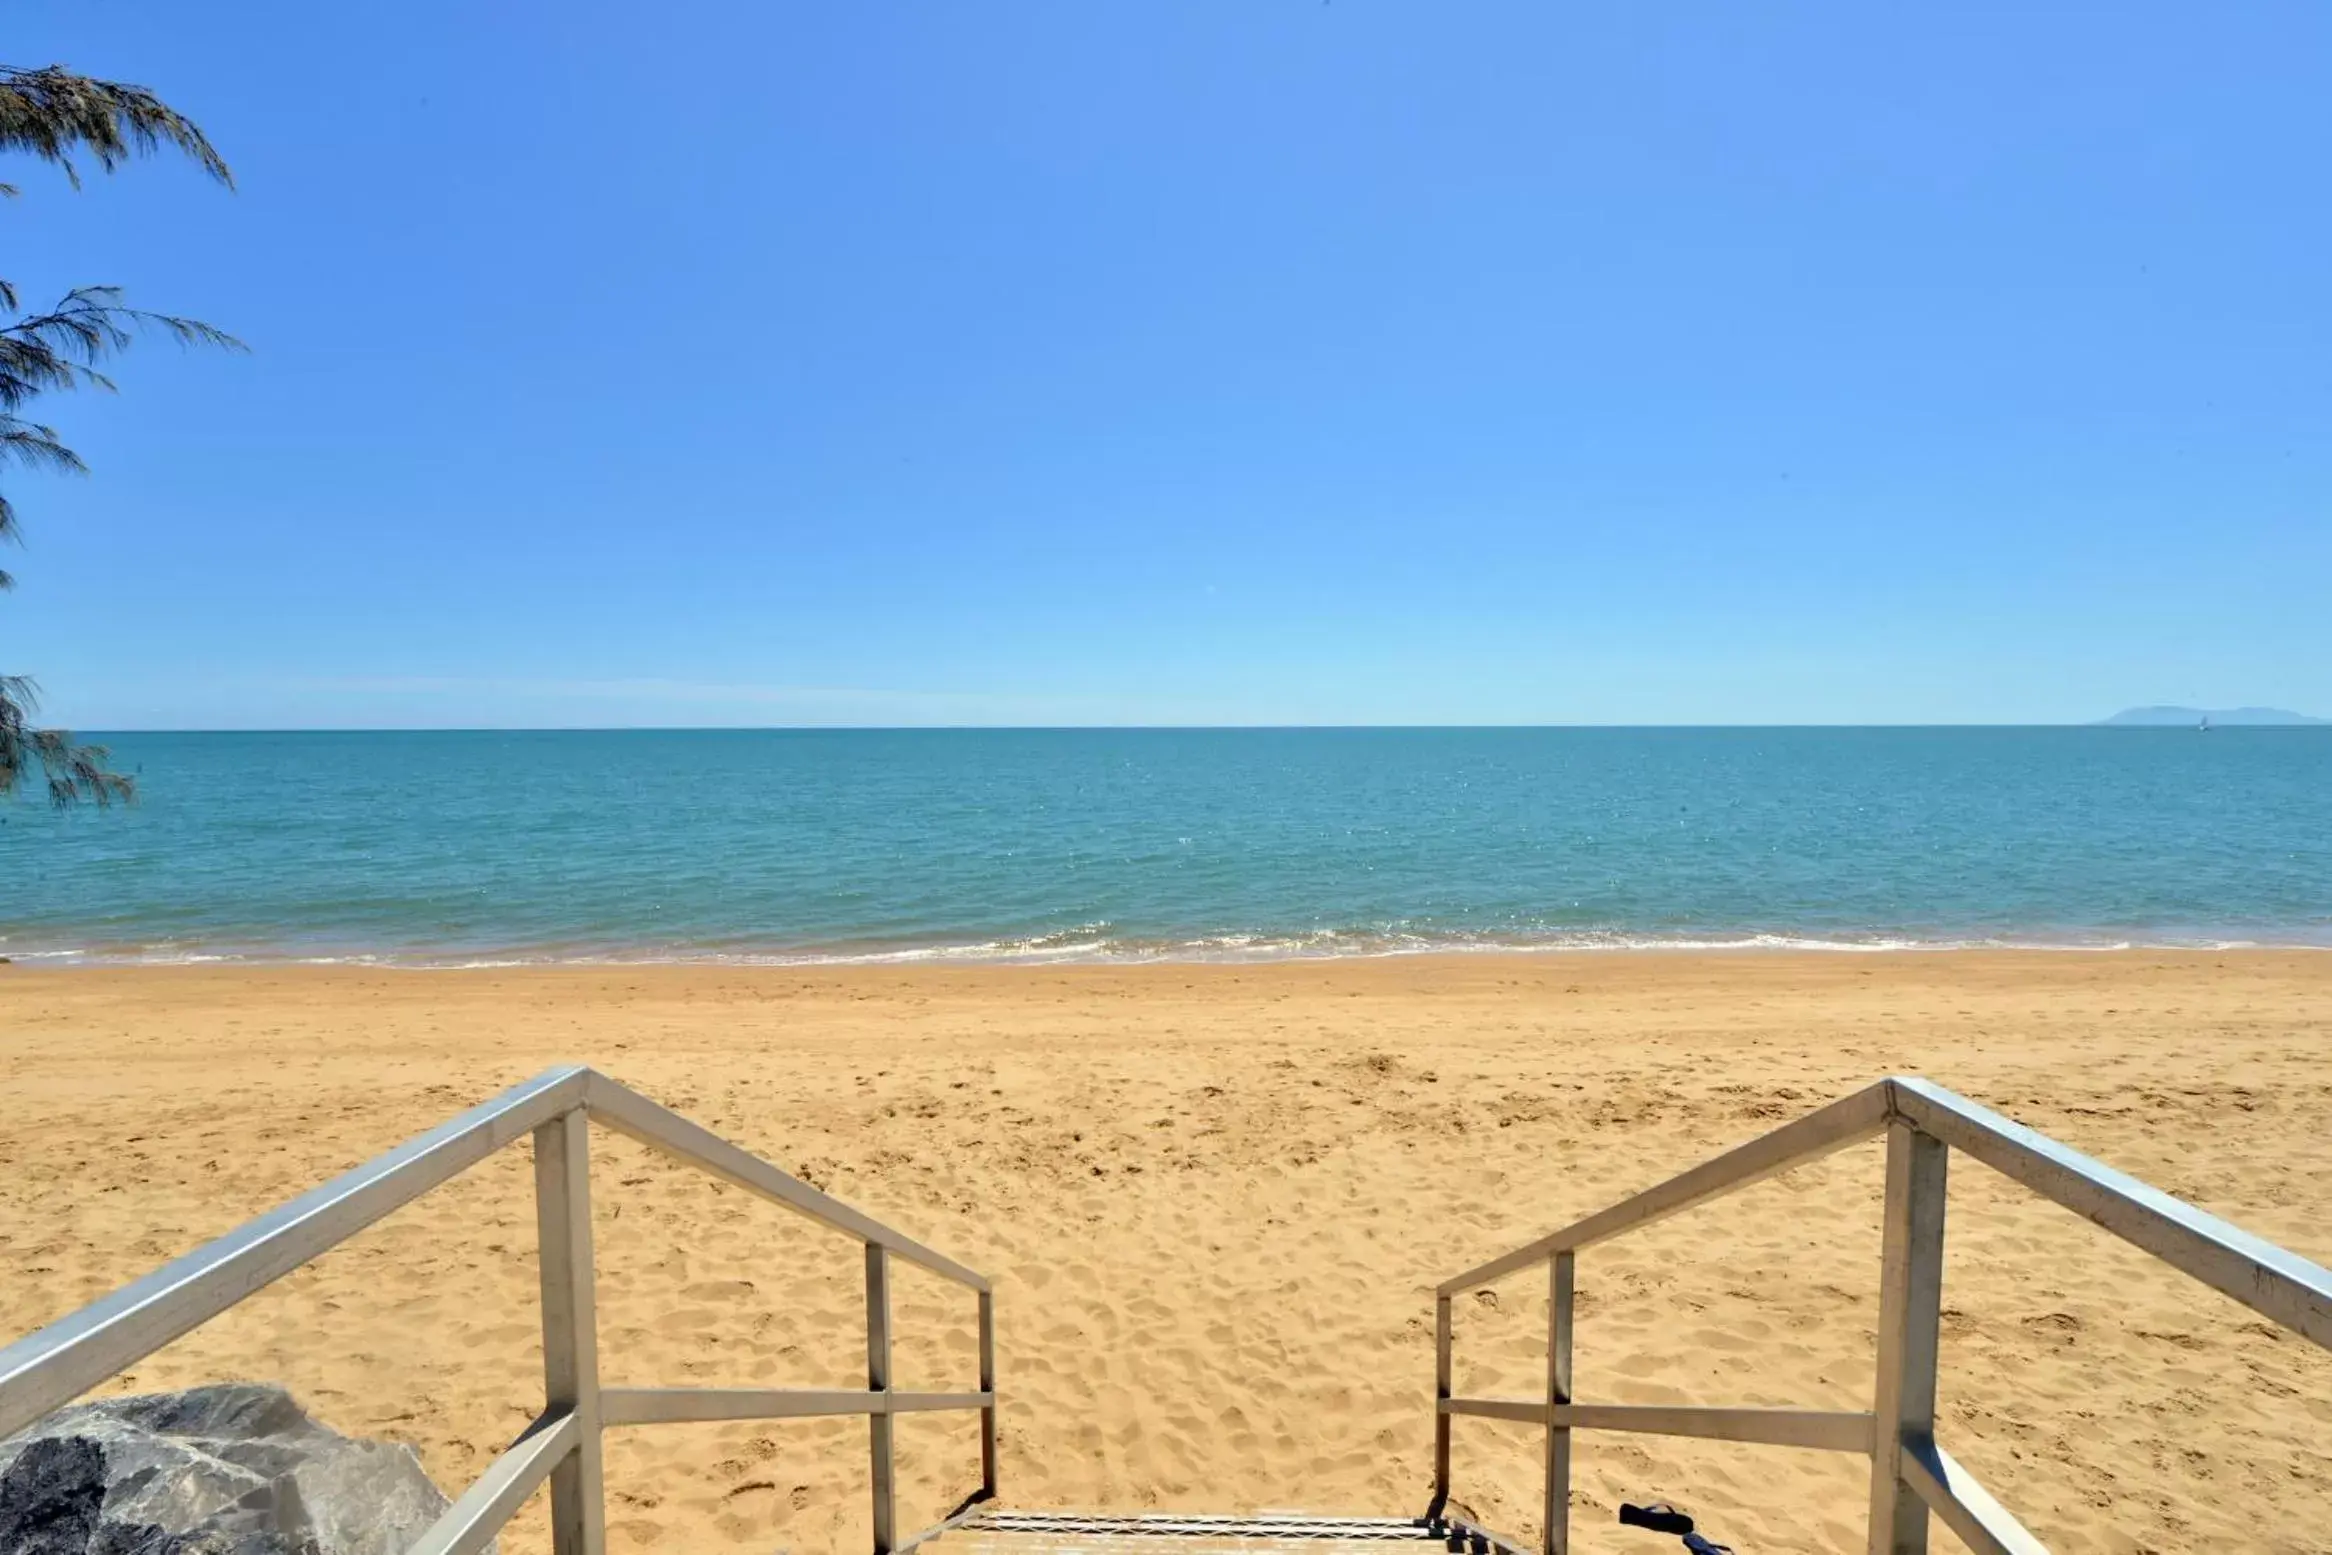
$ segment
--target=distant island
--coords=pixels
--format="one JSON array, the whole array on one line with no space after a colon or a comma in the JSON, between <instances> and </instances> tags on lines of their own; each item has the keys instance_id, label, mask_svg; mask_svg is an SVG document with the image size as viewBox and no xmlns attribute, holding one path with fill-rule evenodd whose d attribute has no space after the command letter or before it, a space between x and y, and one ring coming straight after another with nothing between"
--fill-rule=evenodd
<instances>
[{"instance_id":1,"label":"distant island","mask_svg":"<svg viewBox=\"0 0 2332 1555\"><path fill-rule=\"evenodd\" d=\"M2127 709L2101 721L2106 726L2163 727L2197 727L2206 719L2214 726L2332 726L2332 719L2318 718L2282 709L2262 707L2244 707L2229 709L2205 709L2177 706L2149 706Z\"/></svg>"}]
</instances>

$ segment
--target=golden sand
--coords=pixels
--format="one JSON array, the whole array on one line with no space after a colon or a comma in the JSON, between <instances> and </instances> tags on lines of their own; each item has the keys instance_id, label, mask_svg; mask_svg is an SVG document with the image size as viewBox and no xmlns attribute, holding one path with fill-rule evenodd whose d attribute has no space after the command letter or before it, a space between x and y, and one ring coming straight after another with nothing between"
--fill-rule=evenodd
<instances>
[{"instance_id":1,"label":"golden sand","mask_svg":"<svg viewBox=\"0 0 2332 1555\"><path fill-rule=\"evenodd\" d=\"M2332 1260L2332 954L1688 955L1415 958L1255 967L386 971L343 969L0 970L0 1328L22 1333L555 1061L586 1061L998 1278L1003 1494L1020 1507L1414 1514L1426 1503L1431 1442L1431 1286L1451 1274L1890 1071L1921 1072L2319 1261ZM1963 1160L1953 1164L1940 1437L2059 1550L2323 1549L2332 1544L2332 1358ZM282 1380L341 1429L409 1441L448 1487L466 1483L540 1406L530 1174L521 1144L149 1360L118 1385L141 1390L236 1376ZM1583 1400L1869 1406L1880 1172L1868 1145L1582 1256L1576 1387ZM595 1147L603 1373L612 1384L863 1386L862 1274L852 1243L614 1139ZM837 1421L624 1430L609 1442L611 1547L681 1553L865 1548L865 1425ZM1581 1435L1573 1519L1584 1551L1673 1548L1610 1524L1619 1499L1673 1499L1744 1553L1856 1548L1865 1491L1861 1461L1843 1455ZM1525 1396L1539 1389L1546 1301L1535 1271L1459 1300L1459 1390ZM972 1302L938 1278L904 1269L897 1290L898 1387L972 1386ZM1534 1535L1538 1439L1528 1427L1459 1422L1458 1498L1498 1528ZM977 1481L970 1416L903 1421L904 1524L929 1521ZM540 1513L523 1513L504 1549L545 1549Z\"/></svg>"}]
</instances>

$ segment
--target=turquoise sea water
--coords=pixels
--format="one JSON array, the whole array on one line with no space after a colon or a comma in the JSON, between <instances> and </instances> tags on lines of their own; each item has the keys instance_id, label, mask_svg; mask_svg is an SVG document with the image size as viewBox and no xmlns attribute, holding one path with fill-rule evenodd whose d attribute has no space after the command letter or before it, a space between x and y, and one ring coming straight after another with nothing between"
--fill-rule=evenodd
<instances>
[{"instance_id":1,"label":"turquoise sea water","mask_svg":"<svg viewBox=\"0 0 2332 1555\"><path fill-rule=\"evenodd\" d=\"M144 788L135 810L58 816L30 802L0 805L0 954L22 959L365 958L430 963L543 959L1168 956L1230 958L1501 946L2332 943L2332 730L1804 729L137 734L111 739Z\"/></svg>"}]
</instances>

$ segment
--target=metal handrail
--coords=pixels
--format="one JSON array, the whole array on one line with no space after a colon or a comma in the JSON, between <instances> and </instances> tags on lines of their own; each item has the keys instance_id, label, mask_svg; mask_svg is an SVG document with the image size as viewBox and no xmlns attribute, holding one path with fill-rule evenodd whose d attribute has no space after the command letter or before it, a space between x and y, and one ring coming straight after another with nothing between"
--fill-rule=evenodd
<instances>
[{"instance_id":1,"label":"metal handrail","mask_svg":"<svg viewBox=\"0 0 2332 1555\"><path fill-rule=\"evenodd\" d=\"M525 1135L533 1136L547 1398L543 1412L450 1507L407 1555L466 1555L484 1548L536 1488L549 1479L556 1555L605 1555L601 1436L608 1426L856 1414L868 1417L875 1555L899 1555L943 1531L997 1494L997 1458L993 1291L990 1280L587 1067L549 1070L0 1350L0 1439L6 1438ZM587 1127L593 1121L861 1241L866 1251L868 1390L602 1388L598 1377ZM889 1262L894 1255L970 1288L978 1297L978 1391L912 1394L891 1389ZM981 1416L982 1487L955 1515L904 1539L897 1538L892 1416L917 1410L976 1410Z\"/></svg>"},{"instance_id":2,"label":"metal handrail","mask_svg":"<svg viewBox=\"0 0 2332 1555\"><path fill-rule=\"evenodd\" d=\"M1957 1149L2328 1350L2332 1348L2332 1272L1921 1078L1890 1077L1439 1285L1436 1290L1437 1398L1433 1516L1440 1517L1450 1495L1451 1419L1461 1414L1545 1425L1542 1551L1562 1555L1569 1549L1570 1431L1584 1429L1629 1431L1863 1453L1871 1459L1869 1555L1923 1555L1932 1512L1981 1555L2045 1555L2045 1547L1933 1439L1947 1163ZM1871 1412L1580 1404L1571 1395L1571 1358L1577 1252L1882 1133L1888 1140L1876 1389ZM1540 1400L1453 1397L1453 1296L1544 1261L1550 1270L1548 1382ZM1514 1542L1461 1523L1497 1547Z\"/></svg>"}]
</instances>

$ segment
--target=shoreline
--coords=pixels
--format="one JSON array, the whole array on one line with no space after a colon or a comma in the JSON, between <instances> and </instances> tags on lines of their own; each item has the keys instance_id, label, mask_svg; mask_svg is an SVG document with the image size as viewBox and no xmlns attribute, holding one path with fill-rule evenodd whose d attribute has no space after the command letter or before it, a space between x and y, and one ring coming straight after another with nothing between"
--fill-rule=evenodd
<instances>
[{"instance_id":1,"label":"shoreline","mask_svg":"<svg viewBox=\"0 0 2332 1555\"><path fill-rule=\"evenodd\" d=\"M31 970L108 971L194 967L269 969L303 967L421 971L587 970L657 967L722 969L899 968L938 966L1021 968L1248 967L1399 960L1656 956L1716 957L2032 954L2318 954L2332 951L2332 938L1949 938L1881 937L1867 940L1756 933L1735 938L1590 936L1542 942L1464 939L1326 948L1280 942L1232 947L1201 940L1160 947L1091 945L1023 949L991 942L890 948L735 951L675 949L412 951L304 953L288 949L96 951L75 948L8 951L0 940L0 967Z\"/></svg>"}]
</instances>

